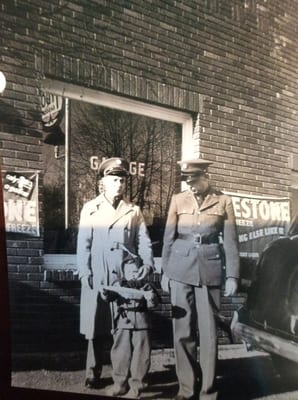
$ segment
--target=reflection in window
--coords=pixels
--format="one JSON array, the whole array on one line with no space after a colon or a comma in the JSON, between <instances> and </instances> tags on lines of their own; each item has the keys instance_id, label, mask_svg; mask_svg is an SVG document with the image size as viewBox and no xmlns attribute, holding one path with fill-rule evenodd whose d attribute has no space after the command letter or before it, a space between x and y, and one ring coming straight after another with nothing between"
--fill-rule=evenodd
<instances>
[{"instance_id":1,"label":"reflection in window","mask_svg":"<svg viewBox=\"0 0 298 400\"><path fill-rule=\"evenodd\" d=\"M177 168L177 161L181 152L181 138L180 125L164 121L72 100L70 106L70 197L69 201L70 217L70 228L65 231L64 226L64 158L54 159L52 146L44 146L45 173L44 178L44 201L45 253L75 253L76 245L76 237L80 211L84 203L99 194L100 186L98 171L98 167L102 159L116 156L125 158L130 161L131 174L128 180L126 196L141 207L152 239L155 256L160 256L163 231L167 212L172 194L179 183L177 179L179 172Z\"/></svg>"}]
</instances>

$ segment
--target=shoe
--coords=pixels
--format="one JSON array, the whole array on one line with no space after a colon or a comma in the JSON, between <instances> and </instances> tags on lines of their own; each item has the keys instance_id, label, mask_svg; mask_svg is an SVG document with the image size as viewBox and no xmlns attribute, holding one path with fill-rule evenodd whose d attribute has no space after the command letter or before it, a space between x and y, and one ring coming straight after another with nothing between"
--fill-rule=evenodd
<instances>
[{"instance_id":1,"label":"shoe","mask_svg":"<svg viewBox=\"0 0 298 400\"><path fill-rule=\"evenodd\" d=\"M200 392L200 396L199 399L202 400L216 400L218 395L218 392L213 392L209 393L205 391L201 391L203 392Z\"/></svg>"},{"instance_id":2,"label":"shoe","mask_svg":"<svg viewBox=\"0 0 298 400\"><path fill-rule=\"evenodd\" d=\"M121 396L127 393L128 391L128 386L126 386L112 385L111 387L107 389L106 394L107 392L107 395L116 397L117 396Z\"/></svg>"},{"instance_id":3,"label":"shoe","mask_svg":"<svg viewBox=\"0 0 298 400\"><path fill-rule=\"evenodd\" d=\"M177 395L172 399L175 400L194 400L194 396L188 397L186 397L182 395L177 394L179 395Z\"/></svg>"},{"instance_id":4,"label":"shoe","mask_svg":"<svg viewBox=\"0 0 298 400\"><path fill-rule=\"evenodd\" d=\"M95 378L96 377L92 378L86 378L85 382L85 386L88 388L92 389L96 389L100 388L101 384L101 380L99 378Z\"/></svg>"},{"instance_id":5,"label":"shoe","mask_svg":"<svg viewBox=\"0 0 298 400\"><path fill-rule=\"evenodd\" d=\"M134 399L138 399L140 398L140 394L141 394L140 390L136 388L130 388L129 392L127 393L127 397L130 398Z\"/></svg>"}]
</instances>

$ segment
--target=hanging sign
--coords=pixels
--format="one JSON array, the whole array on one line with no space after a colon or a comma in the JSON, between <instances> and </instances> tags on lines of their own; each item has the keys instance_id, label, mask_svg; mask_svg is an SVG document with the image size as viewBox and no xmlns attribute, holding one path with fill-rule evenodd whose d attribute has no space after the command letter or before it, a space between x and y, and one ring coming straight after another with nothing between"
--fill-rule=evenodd
<instances>
[{"instance_id":1,"label":"hanging sign","mask_svg":"<svg viewBox=\"0 0 298 400\"><path fill-rule=\"evenodd\" d=\"M48 93L42 91L40 96L41 104L41 110L42 114L41 117L43 125L45 130L50 130L61 122L64 114L64 104L63 97L49 93Z\"/></svg>"},{"instance_id":2,"label":"hanging sign","mask_svg":"<svg viewBox=\"0 0 298 400\"><path fill-rule=\"evenodd\" d=\"M23 234L36 237L40 236L39 223L38 191L38 172L26 172L22 173L16 172L4 172L3 177L4 206L5 226L6 232L10 232Z\"/></svg>"}]
</instances>

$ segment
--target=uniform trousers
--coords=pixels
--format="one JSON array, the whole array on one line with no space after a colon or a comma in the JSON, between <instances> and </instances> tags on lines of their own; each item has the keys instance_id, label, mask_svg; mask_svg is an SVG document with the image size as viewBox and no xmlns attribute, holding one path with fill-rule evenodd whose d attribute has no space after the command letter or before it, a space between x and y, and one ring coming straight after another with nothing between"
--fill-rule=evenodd
<instances>
[{"instance_id":1,"label":"uniform trousers","mask_svg":"<svg viewBox=\"0 0 298 400\"><path fill-rule=\"evenodd\" d=\"M215 316L219 309L220 303L220 288L203 286L199 287L170 280L170 290L173 315L173 326L174 346L176 362L176 372L179 384L179 392L178 394L186 398L190 398L195 394L195 390L197 378L197 329L199 330L200 352L200 364L202 375L202 382L201 391L211 392L214 381L217 356L217 334Z\"/></svg>"},{"instance_id":2,"label":"uniform trousers","mask_svg":"<svg viewBox=\"0 0 298 400\"><path fill-rule=\"evenodd\" d=\"M89 339L88 342L87 356L86 363L86 378L92 378L99 379L101 375L103 362L103 337L99 336L93 339Z\"/></svg>"},{"instance_id":3,"label":"uniform trousers","mask_svg":"<svg viewBox=\"0 0 298 400\"><path fill-rule=\"evenodd\" d=\"M116 329L114 333L114 340L111 352L111 359L113 371L112 374L115 385L122 387L126 387L128 383L131 388L138 390L142 390L146 385L145 379L150 367L150 361L151 347L149 331L148 329L137 330L133 329Z\"/></svg>"}]
</instances>

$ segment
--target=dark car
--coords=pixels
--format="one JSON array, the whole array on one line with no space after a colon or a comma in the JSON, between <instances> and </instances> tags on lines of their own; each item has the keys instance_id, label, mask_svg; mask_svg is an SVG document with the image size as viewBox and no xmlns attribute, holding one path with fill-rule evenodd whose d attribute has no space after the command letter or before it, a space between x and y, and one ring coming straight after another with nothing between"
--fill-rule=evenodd
<instances>
[{"instance_id":1,"label":"dark car","mask_svg":"<svg viewBox=\"0 0 298 400\"><path fill-rule=\"evenodd\" d=\"M248 292L247 304L237 312L234 315L231 327L234 339L243 341L251 348L258 348L270 353L277 370L285 378L298 380L298 255L298 218L296 217L291 225L287 236L275 240L265 247L257 263L256 274Z\"/></svg>"}]
</instances>

